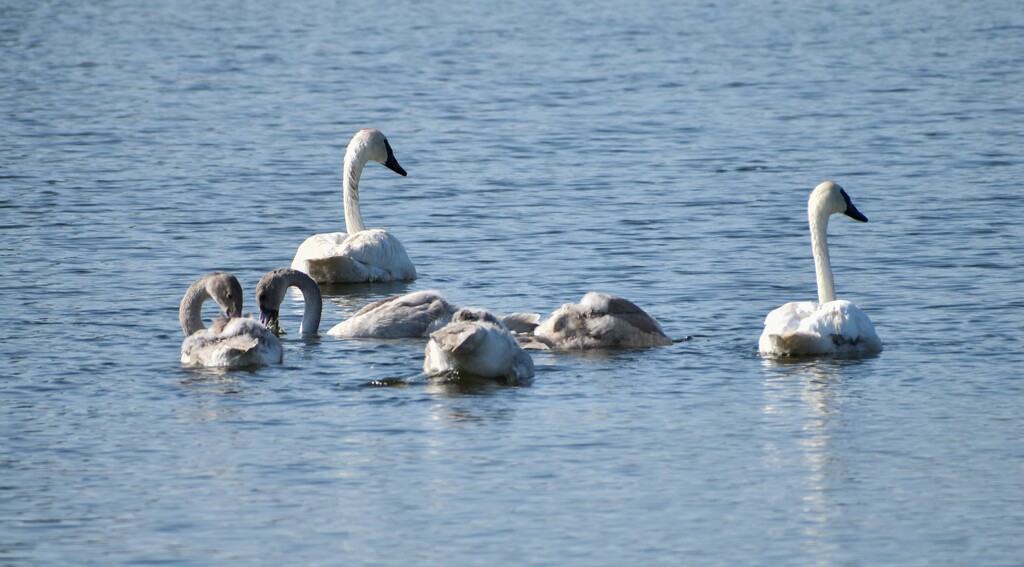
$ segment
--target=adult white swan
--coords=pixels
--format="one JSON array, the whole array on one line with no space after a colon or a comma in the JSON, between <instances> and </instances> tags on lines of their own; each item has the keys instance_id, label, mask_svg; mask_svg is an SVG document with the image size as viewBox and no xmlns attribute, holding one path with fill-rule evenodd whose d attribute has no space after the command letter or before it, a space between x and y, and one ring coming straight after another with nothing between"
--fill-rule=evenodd
<instances>
[{"instance_id":1,"label":"adult white swan","mask_svg":"<svg viewBox=\"0 0 1024 567\"><path fill-rule=\"evenodd\" d=\"M305 273L290 268L281 268L267 272L257 285L256 294L260 322L277 334L281 333L279 322L279 311L289 287L297 287L302 294L304 302L304 310L299 332L304 335L315 335L319 328L322 310L322 299L320 289L314 280Z\"/></svg>"},{"instance_id":2,"label":"adult white swan","mask_svg":"<svg viewBox=\"0 0 1024 567\"><path fill-rule=\"evenodd\" d=\"M534 338L551 348L564 349L585 349L618 347L627 348L661 346L672 343L655 319L629 300L619 297L597 292L588 292L578 304L567 302L539 325L534 332Z\"/></svg>"},{"instance_id":3,"label":"adult white swan","mask_svg":"<svg viewBox=\"0 0 1024 567\"><path fill-rule=\"evenodd\" d=\"M365 229L359 207L359 181L364 165L370 160L379 162L404 177L407 173L398 163L385 136L377 129L363 129L356 133L349 144L344 159L343 192L346 232L316 234L306 239L296 253L290 268L306 273L319 283L389 282L415 280L416 271L400 241L384 229Z\"/></svg>"},{"instance_id":4,"label":"adult white swan","mask_svg":"<svg viewBox=\"0 0 1024 567\"><path fill-rule=\"evenodd\" d=\"M457 308L448 302L439 291L425 290L387 298L366 305L346 320L336 325L327 332L328 335L345 338L406 338L423 337L448 323Z\"/></svg>"},{"instance_id":5,"label":"adult white swan","mask_svg":"<svg viewBox=\"0 0 1024 567\"><path fill-rule=\"evenodd\" d=\"M242 289L237 279L232 275L224 272L214 272L198 279L187 290L179 306L179 321L185 336L181 349L181 363L192 366L235 368L258 366L283 362L283 350L280 342L270 329L254 319L241 316L242 302ZM211 328L204 328L201 313L202 303L212 297L223 310L223 318L215 320Z\"/></svg>"},{"instance_id":6,"label":"adult white swan","mask_svg":"<svg viewBox=\"0 0 1024 567\"><path fill-rule=\"evenodd\" d=\"M431 334L425 350L424 372L432 376L448 374L466 375L483 378L502 379L513 385L531 379L535 373L532 358L518 344L511 332L492 314L482 309L464 308L457 311L449 324Z\"/></svg>"},{"instance_id":7,"label":"adult white swan","mask_svg":"<svg viewBox=\"0 0 1024 567\"><path fill-rule=\"evenodd\" d=\"M882 344L868 316L852 302L836 299L826 236L829 217L833 214L842 213L861 222L869 221L853 204L844 189L833 181L826 181L819 184L811 193L808 203L808 214L818 291L818 302L790 302L774 310L766 317L764 329L759 340L760 354L772 356L859 355L875 353L882 350Z\"/></svg>"}]
</instances>

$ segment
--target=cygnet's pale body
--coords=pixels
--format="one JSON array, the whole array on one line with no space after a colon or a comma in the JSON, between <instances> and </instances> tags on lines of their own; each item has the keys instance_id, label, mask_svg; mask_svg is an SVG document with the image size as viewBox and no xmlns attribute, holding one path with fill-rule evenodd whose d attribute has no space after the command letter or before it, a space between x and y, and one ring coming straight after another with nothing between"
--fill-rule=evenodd
<instances>
[{"instance_id":1,"label":"cygnet's pale body","mask_svg":"<svg viewBox=\"0 0 1024 567\"><path fill-rule=\"evenodd\" d=\"M518 344L514 336L493 314L481 309L464 308L457 311L449 324L431 333L425 352L423 371L431 376L451 374L503 380L510 384L518 384L531 379L535 373L532 358Z\"/></svg>"},{"instance_id":2,"label":"cygnet's pale body","mask_svg":"<svg viewBox=\"0 0 1024 567\"><path fill-rule=\"evenodd\" d=\"M225 272L214 272L195 281L186 292L179 306L179 320L185 337L181 349L181 363L190 366L233 368L250 367L281 363L283 357L283 351L280 341L266 326L251 318L241 316L242 302L242 288L235 277ZM223 308L222 318L215 321L211 328L203 328L201 308L204 301L211 297Z\"/></svg>"},{"instance_id":3,"label":"cygnet's pale body","mask_svg":"<svg viewBox=\"0 0 1024 567\"><path fill-rule=\"evenodd\" d=\"M447 301L439 291L425 290L387 298L366 305L346 320L336 325L328 331L328 335L344 338L408 338L423 337L448 323L457 308Z\"/></svg>"},{"instance_id":4,"label":"cygnet's pale body","mask_svg":"<svg viewBox=\"0 0 1024 567\"><path fill-rule=\"evenodd\" d=\"M655 319L629 300L619 297L597 292L589 292L578 303L567 303L554 312L535 329L534 338L553 349L637 348L668 345L672 342Z\"/></svg>"}]
</instances>

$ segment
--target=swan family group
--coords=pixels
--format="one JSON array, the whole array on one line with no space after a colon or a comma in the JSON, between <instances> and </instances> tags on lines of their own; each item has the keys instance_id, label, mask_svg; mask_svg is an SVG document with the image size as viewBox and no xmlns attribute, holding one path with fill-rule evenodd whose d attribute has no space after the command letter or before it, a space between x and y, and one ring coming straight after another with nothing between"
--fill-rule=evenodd
<instances>
[{"instance_id":1,"label":"swan family group","mask_svg":"<svg viewBox=\"0 0 1024 567\"><path fill-rule=\"evenodd\" d=\"M359 181L364 165L372 159L404 177L407 172L400 166L386 137L377 129L365 129L357 132L348 146L344 160L343 189L346 232L315 234L301 244L290 267L269 271L256 286L257 319L242 315L243 291L236 277L220 271L202 276L189 287L180 304L179 319L185 338L181 350L181 363L192 366L242 367L281 363L283 359L278 312L288 289L295 286L303 295L304 311L299 334L318 333L323 302L318 284L405 281L415 280L417 272L400 241L384 229L366 229L359 210ZM483 309L454 307L438 291L418 291L370 303L328 331L328 335L344 338L427 338L423 369L428 375L469 375L518 383L533 377L533 362L526 350L658 347L672 343L656 320L628 299L597 292L587 293L579 303L566 303L542 321L539 314L521 313L497 315ZM826 237L829 216L840 213L862 222L867 221L841 186L825 180L810 193L808 214L819 301L790 302L768 313L759 342L759 352L765 356L867 355L879 352L883 347L868 316L850 301L836 300ZM205 329L200 312L204 301L211 298L222 308L221 316Z\"/></svg>"}]
</instances>

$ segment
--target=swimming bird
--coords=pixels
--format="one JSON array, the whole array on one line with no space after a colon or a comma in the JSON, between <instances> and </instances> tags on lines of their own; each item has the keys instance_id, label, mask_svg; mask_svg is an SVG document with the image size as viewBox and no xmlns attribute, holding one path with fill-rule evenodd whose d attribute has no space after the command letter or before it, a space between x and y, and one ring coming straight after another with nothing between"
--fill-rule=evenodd
<instances>
[{"instance_id":1,"label":"swimming bird","mask_svg":"<svg viewBox=\"0 0 1024 567\"><path fill-rule=\"evenodd\" d=\"M329 335L344 338L406 338L423 337L448 323L457 308L448 302L439 291L425 290L386 298L366 305L346 320L336 325L326 333Z\"/></svg>"},{"instance_id":2,"label":"swimming bird","mask_svg":"<svg viewBox=\"0 0 1024 567\"><path fill-rule=\"evenodd\" d=\"M431 333L425 351L424 372L432 376L448 374L463 375L494 379L504 379L510 385L519 384L532 378L534 374L533 360L517 343L511 332L492 314L482 309L464 308L457 311L449 324Z\"/></svg>"},{"instance_id":3,"label":"swimming bird","mask_svg":"<svg viewBox=\"0 0 1024 567\"><path fill-rule=\"evenodd\" d=\"M768 313L759 342L759 353L770 356L851 355L873 354L882 350L882 343L866 313L848 300L836 300L827 240L827 226L830 215L841 213L860 222L867 222L868 218L857 209L844 189L833 181L823 181L811 192L808 202L808 215L818 292L818 302L790 302Z\"/></svg>"},{"instance_id":4,"label":"swimming bird","mask_svg":"<svg viewBox=\"0 0 1024 567\"><path fill-rule=\"evenodd\" d=\"M672 342L655 319L629 300L600 292L588 292L579 303L566 303L555 311L535 329L534 338L551 348L560 349L587 349L617 347L626 348L647 347L668 345Z\"/></svg>"},{"instance_id":5,"label":"swimming bird","mask_svg":"<svg viewBox=\"0 0 1024 567\"><path fill-rule=\"evenodd\" d=\"M407 174L397 161L386 137L377 129L363 129L356 133L348 145L344 159L343 192L346 232L320 233L308 238L299 246L290 268L307 273L318 283L390 282L414 280L417 272L400 241L385 229L366 229L362 220L359 203L359 181L364 165L371 160L381 163L393 171L403 176Z\"/></svg>"},{"instance_id":6,"label":"swimming bird","mask_svg":"<svg viewBox=\"0 0 1024 567\"><path fill-rule=\"evenodd\" d=\"M185 336L181 349L181 363L191 366L238 368L280 363L283 359L283 351L280 341L266 326L251 318L240 316L243 302L241 285L233 275L223 272L214 272L197 279L185 293L179 307L179 321ZM209 298L214 299L223 310L222 318L215 321L211 328L204 328L201 315L202 304Z\"/></svg>"},{"instance_id":7,"label":"swimming bird","mask_svg":"<svg viewBox=\"0 0 1024 567\"><path fill-rule=\"evenodd\" d=\"M288 268L279 268L266 273L257 284L256 291L257 305L260 321L277 334L281 334L279 319L279 311L289 287L297 287L302 294L304 302L304 310L299 332L304 335L315 335L319 328L322 310L322 299L319 287L311 277L300 271Z\"/></svg>"}]
</instances>

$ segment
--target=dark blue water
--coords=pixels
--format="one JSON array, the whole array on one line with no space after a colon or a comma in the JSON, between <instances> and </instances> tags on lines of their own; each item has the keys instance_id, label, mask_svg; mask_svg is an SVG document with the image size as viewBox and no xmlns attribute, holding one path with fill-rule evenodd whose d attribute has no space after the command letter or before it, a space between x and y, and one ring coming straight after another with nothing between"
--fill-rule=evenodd
<instances>
[{"instance_id":1,"label":"dark blue water","mask_svg":"<svg viewBox=\"0 0 1024 567\"><path fill-rule=\"evenodd\" d=\"M723 3L593 2L527 4L289 2L276 6L180 0L172 2L0 2L0 353L7 362L0 385L0 560L5 564L120 564L739 565L1016 565L1024 561L1024 258L1019 186L1024 174L1024 12L1016 2ZM658 350L579 354L535 353L537 376L531 387L436 383L421 375L423 342L286 338L285 364L249 373L181 369L177 302L193 279L216 268L234 272L250 292L264 271L288 265L299 242L312 233L342 230L341 161L349 137L362 126L384 130L408 178L370 164L361 182L366 225L389 228L403 241L421 276L414 284L333 288L325 306L324 330L371 300L402 291L437 288L457 303L510 311L548 312L592 289L617 293L648 309L679 342ZM886 347L879 357L777 364L755 354L763 318L773 307L816 297L805 211L808 192L824 178L841 182L870 223L835 218L829 231L838 294L868 311ZM296 329L302 304L291 299L282 318Z\"/></svg>"}]
</instances>

